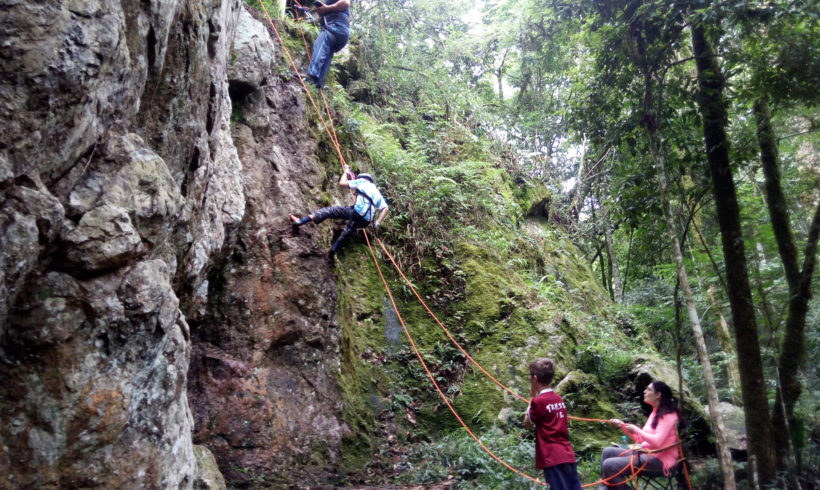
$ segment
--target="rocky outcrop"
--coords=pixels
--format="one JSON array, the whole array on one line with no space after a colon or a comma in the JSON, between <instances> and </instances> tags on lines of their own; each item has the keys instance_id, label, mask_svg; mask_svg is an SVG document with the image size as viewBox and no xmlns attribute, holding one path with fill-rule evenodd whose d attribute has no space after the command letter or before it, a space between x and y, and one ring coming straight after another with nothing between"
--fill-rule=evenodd
<instances>
[{"instance_id":1,"label":"rocky outcrop","mask_svg":"<svg viewBox=\"0 0 820 490\"><path fill-rule=\"evenodd\" d=\"M187 375L191 346L189 326L180 309L180 299L198 288L201 275L225 245L226 229L242 220L245 208L240 165L230 134L226 62L240 5L239 0L110 2L83 0L68 2L6 2L0 17L0 234L0 389L0 488L86 487L190 487L195 479L191 413L187 401Z\"/></svg>"},{"instance_id":2,"label":"rocky outcrop","mask_svg":"<svg viewBox=\"0 0 820 490\"><path fill-rule=\"evenodd\" d=\"M285 216L320 206L318 190L333 185L316 158L317 146L299 84L278 75L279 53L266 27L251 16L238 0L110 2L82 0L69 2L9 2L0 17L0 211L0 414L0 487L190 487L197 484L224 487L216 465L232 480L290 481L303 475L315 481L330 476L347 428L340 418L337 294L331 266L323 252L328 228L307 227L295 233ZM203 444L195 455L193 441Z\"/></svg>"},{"instance_id":3,"label":"rocky outcrop","mask_svg":"<svg viewBox=\"0 0 820 490\"><path fill-rule=\"evenodd\" d=\"M234 103L235 122L232 134L242 164L246 214L230 236L230 254L208 274L206 301L190 313L194 348L189 378L190 398L195 420L195 442L210 447L229 481L320 481L329 476L338 457L340 441L348 430L339 419L342 404L335 381L339 368L339 327L336 312L336 286L320 233L328 229L309 226L294 231L286 217L292 213L305 213L318 205L316 190L328 186L330 178L316 159L317 145L306 117L307 107L300 86L271 72L271 54L277 51L266 28L245 12L240 17L228 70L229 82Z\"/></svg>"}]
</instances>

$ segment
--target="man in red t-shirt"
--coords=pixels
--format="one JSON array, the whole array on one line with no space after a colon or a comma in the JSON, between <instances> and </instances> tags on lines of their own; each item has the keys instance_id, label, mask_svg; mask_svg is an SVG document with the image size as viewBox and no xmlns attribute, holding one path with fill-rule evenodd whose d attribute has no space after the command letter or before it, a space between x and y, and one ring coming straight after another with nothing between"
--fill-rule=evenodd
<instances>
[{"instance_id":1,"label":"man in red t-shirt","mask_svg":"<svg viewBox=\"0 0 820 490\"><path fill-rule=\"evenodd\" d=\"M536 432L535 454L536 468L543 469L545 479L552 490L581 490L581 484L577 472L577 462L569 438L566 408L562 398L550 388L555 372L553 360L545 358L538 358L529 365L529 375L532 399L525 415L524 423L526 428L531 429L534 425Z\"/></svg>"}]
</instances>

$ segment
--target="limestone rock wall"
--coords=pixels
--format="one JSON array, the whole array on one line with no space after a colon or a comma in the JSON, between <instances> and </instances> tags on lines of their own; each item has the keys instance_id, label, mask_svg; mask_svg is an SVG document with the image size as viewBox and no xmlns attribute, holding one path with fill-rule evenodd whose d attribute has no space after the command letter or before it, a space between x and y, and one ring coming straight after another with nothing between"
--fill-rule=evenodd
<instances>
[{"instance_id":1,"label":"limestone rock wall","mask_svg":"<svg viewBox=\"0 0 820 490\"><path fill-rule=\"evenodd\" d=\"M299 135L304 129L305 102L295 87L270 74L276 52L264 28L247 16L240 0L39 1L0 1L0 351L0 488L90 487L113 488L189 488L195 481L193 434L217 454L217 462L273 472L292 463L321 437L331 452L345 428L337 419L334 398L333 373L338 367L334 334L335 288L328 264L320 259L311 232L293 235L281 217L303 199L314 206L315 188L328 184L314 158L315 145ZM232 95L248 105L244 123L231 130ZM235 36L242 56L231 62Z\"/></svg>"}]
</instances>

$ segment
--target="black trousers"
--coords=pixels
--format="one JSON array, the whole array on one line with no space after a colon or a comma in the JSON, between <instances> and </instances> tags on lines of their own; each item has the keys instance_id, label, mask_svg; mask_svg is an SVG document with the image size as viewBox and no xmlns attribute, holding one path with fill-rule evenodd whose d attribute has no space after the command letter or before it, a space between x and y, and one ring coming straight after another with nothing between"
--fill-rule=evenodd
<instances>
[{"instance_id":1,"label":"black trousers","mask_svg":"<svg viewBox=\"0 0 820 490\"><path fill-rule=\"evenodd\" d=\"M314 222L318 224L327 219L343 220L347 220L347 223L341 234L331 248L331 252L335 252L349 237L351 233L357 229L365 228L371 223L356 212L352 206L343 207L341 206L333 206L320 209L312 213Z\"/></svg>"}]
</instances>

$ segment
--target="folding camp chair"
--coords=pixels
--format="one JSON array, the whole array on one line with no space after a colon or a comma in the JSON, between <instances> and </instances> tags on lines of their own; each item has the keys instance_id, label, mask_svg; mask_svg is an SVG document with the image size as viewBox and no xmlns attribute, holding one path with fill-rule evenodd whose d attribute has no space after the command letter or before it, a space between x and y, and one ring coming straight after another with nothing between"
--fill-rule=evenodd
<instances>
[{"instance_id":1,"label":"folding camp chair","mask_svg":"<svg viewBox=\"0 0 820 490\"><path fill-rule=\"evenodd\" d=\"M668 476L662 472L641 472L636 479L636 487L640 490L691 490L687 483L688 479L683 479L684 473L689 469L685 467L686 463L686 459L679 459L675 466L670 471Z\"/></svg>"},{"instance_id":2,"label":"folding camp chair","mask_svg":"<svg viewBox=\"0 0 820 490\"><path fill-rule=\"evenodd\" d=\"M641 472L637 477L635 481L637 490L692 490L689 474L688 464L685 457L677 426L675 427L677 442L672 445L678 446L678 459L675 465L670 470L668 476L662 472Z\"/></svg>"}]
</instances>

